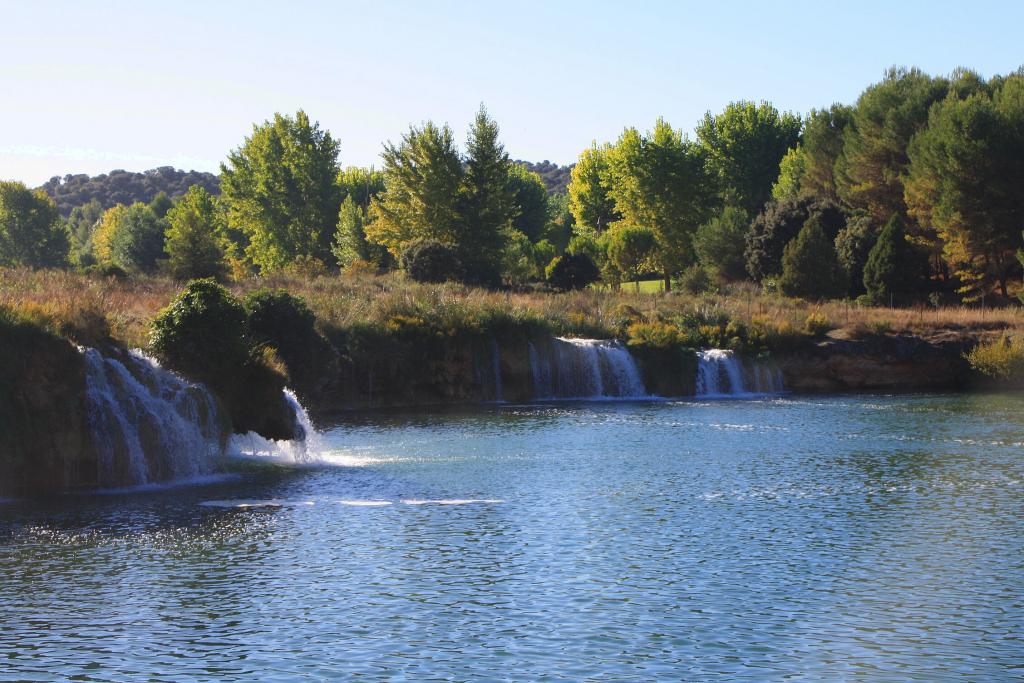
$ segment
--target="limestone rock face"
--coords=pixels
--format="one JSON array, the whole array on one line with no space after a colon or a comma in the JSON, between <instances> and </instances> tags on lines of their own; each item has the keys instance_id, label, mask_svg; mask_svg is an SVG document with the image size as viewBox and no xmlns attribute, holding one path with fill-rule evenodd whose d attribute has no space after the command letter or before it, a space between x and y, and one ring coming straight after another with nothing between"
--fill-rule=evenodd
<instances>
[{"instance_id":1,"label":"limestone rock face","mask_svg":"<svg viewBox=\"0 0 1024 683\"><path fill-rule=\"evenodd\" d=\"M962 355L974 345L974 340L954 335L927 340L909 335L885 335L862 340L827 339L775 357L782 371L787 390L795 392L887 391L904 392L960 389L967 385L971 378L971 369Z\"/></svg>"}]
</instances>

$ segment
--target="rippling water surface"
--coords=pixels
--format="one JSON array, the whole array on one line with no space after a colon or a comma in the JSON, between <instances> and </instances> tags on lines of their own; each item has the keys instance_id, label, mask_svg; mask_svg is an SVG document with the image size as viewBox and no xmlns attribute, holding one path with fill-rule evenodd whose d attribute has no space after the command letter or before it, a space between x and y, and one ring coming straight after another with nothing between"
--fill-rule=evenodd
<instances>
[{"instance_id":1,"label":"rippling water surface","mask_svg":"<svg viewBox=\"0 0 1024 683\"><path fill-rule=\"evenodd\" d=\"M305 469L252 469L225 481L175 488L0 504L0 679L278 680L347 678L425 680L708 680L770 680L790 676L816 680L1010 680L1024 676L1024 398L1005 396L781 399L707 402L551 404L349 418L327 431L330 466Z\"/></svg>"}]
</instances>

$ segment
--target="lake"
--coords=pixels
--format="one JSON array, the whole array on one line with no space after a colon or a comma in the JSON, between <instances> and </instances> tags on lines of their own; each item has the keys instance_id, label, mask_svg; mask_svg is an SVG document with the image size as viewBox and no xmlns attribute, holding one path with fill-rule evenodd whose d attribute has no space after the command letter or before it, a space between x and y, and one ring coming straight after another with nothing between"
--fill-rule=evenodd
<instances>
[{"instance_id":1,"label":"lake","mask_svg":"<svg viewBox=\"0 0 1024 683\"><path fill-rule=\"evenodd\" d=\"M0 503L0 680L292 680L296 679L485 680L772 680L790 676L816 680L1010 680L1024 675L1024 396L959 395L955 396L774 397L755 400L553 403L343 416L322 434L325 465L300 468L243 466L240 473L202 484Z\"/></svg>"}]
</instances>

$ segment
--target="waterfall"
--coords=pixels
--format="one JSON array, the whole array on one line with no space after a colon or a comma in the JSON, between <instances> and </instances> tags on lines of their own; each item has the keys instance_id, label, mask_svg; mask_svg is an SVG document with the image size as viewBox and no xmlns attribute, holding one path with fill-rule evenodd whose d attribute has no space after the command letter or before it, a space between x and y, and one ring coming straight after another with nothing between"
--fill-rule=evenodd
<instances>
[{"instance_id":1,"label":"waterfall","mask_svg":"<svg viewBox=\"0 0 1024 683\"><path fill-rule=\"evenodd\" d=\"M618 341L572 338L555 338L547 342L528 344L535 399L556 399L639 398L647 395L638 367L627 349Z\"/></svg>"},{"instance_id":2,"label":"waterfall","mask_svg":"<svg viewBox=\"0 0 1024 683\"><path fill-rule=\"evenodd\" d=\"M254 456L267 457L294 464L307 464L318 462L323 449L319 434L313 425L306 410L292 391L285 388L285 396L295 413L299 437L293 440L274 441L253 432L242 435L237 434L232 436L228 446L228 452L237 456Z\"/></svg>"},{"instance_id":3,"label":"waterfall","mask_svg":"<svg viewBox=\"0 0 1024 683\"><path fill-rule=\"evenodd\" d=\"M708 349L699 352L695 387L697 396L708 397L738 396L777 393L784 390L781 373L774 365L754 360L744 360L736 357L732 350Z\"/></svg>"},{"instance_id":4,"label":"waterfall","mask_svg":"<svg viewBox=\"0 0 1024 683\"><path fill-rule=\"evenodd\" d=\"M102 487L125 487L179 479L193 478L212 472L218 458L222 453L227 422L220 413L213 396L201 385L191 383L160 367L157 362L138 351L130 352L122 361L104 356L94 348L82 349L85 365L87 411L92 439L97 456L97 484Z\"/></svg>"}]
</instances>

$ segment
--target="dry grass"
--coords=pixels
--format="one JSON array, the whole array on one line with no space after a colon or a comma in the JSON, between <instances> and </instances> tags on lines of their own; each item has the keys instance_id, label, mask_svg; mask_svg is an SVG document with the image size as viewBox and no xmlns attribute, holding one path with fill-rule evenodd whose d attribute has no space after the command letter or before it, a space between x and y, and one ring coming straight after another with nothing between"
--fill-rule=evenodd
<instances>
[{"instance_id":1,"label":"dry grass","mask_svg":"<svg viewBox=\"0 0 1024 683\"><path fill-rule=\"evenodd\" d=\"M637 313L647 320L724 317L749 324L767 321L781 328L804 330L810 315L849 336L886 331L929 334L944 330L1024 330L1024 314L1020 308L986 309L964 307L897 309L860 307L842 302L813 303L760 293L751 285L736 285L724 294L693 296L671 293L637 293L630 288L617 291L593 290L560 294L495 292L454 285L420 285L397 274L378 276L305 278L282 276L233 283L229 286L238 296L262 287L281 288L305 299L323 325L346 329L364 325L385 325L397 316L422 318L439 327L487 326L498 319L543 324L558 334L609 336L623 329ZM178 293L183 283L164 277L132 278L124 281L57 270L0 269L0 305L7 305L37 319L72 322L99 312L106 316L112 337L126 344L138 347L147 343L149 320Z\"/></svg>"}]
</instances>

